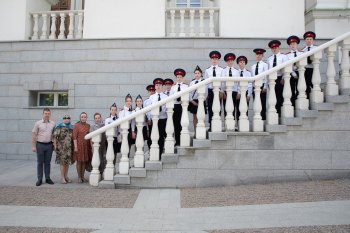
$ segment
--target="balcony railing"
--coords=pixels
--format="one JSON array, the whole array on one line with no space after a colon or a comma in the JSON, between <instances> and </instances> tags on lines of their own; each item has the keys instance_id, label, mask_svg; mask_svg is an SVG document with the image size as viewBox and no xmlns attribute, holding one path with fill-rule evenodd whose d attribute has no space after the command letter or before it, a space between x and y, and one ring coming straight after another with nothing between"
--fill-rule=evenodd
<instances>
[{"instance_id":1,"label":"balcony railing","mask_svg":"<svg viewBox=\"0 0 350 233\"><path fill-rule=\"evenodd\" d=\"M170 8L166 9L166 35L169 37L214 37L219 36L219 8L215 7L201 7L199 8Z\"/></svg>"},{"instance_id":2,"label":"balcony railing","mask_svg":"<svg viewBox=\"0 0 350 233\"><path fill-rule=\"evenodd\" d=\"M80 10L70 10L68 11L54 11L34 12L30 13L31 17L33 20L33 28L32 33L30 38L33 40L46 40L48 39L53 40L58 39L62 40L67 39L81 39L83 36L84 15L84 11Z\"/></svg>"}]
</instances>

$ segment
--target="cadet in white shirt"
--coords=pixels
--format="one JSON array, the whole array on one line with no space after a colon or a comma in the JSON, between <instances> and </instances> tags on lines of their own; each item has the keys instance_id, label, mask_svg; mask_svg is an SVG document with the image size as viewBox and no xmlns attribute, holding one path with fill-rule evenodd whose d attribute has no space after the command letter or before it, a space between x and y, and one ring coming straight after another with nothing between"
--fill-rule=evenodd
<instances>
[{"instance_id":1,"label":"cadet in white shirt","mask_svg":"<svg viewBox=\"0 0 350 233\"><path fill-rule=\"evenodd\" d=\"M161 155L163 152L165 139L166 137L166 130L165 132L167 118L166 107L165 105L161 105L159 111L159 118L158 122L159 138L158 142L159 148L159 154L161 160ZM162 92L162 87L164 82L162 78L155 78L153 82L156 92L151 96L150 97L152 104L156 103L167 97L169 97ZM153 125L149 124L150 128L151 127Z\"/></svg>"},{"instance_id":2,"label":"cadet in white shirt","mask_svg":"<svg viewBox=\"0 0 350 233\"><path fill-rule=\"evenodd\" d=\"M140 111L143 107L143 100L141 96L139 95L138 95L135 100L135 107L134 112ZM142 130L143 138L144 140L148 140L148 126L146 120L147 117L145 117L145 121L144 121ZM137 136L137 128L135 122L133 125L132 123L133 130L136 134Z\"/></svg>"},{"instance_id":3,"label":"cadet in white shirt","mask_svg":"<svg viewBox=\"0 0 350 233\"><path fill-rule=\"evenodd\" d=\"M222 72L223 70L224 69L219 66L218 65L219 60L221 57L221 53L217 51L211 51L209 54L211 65L209 68L207 68L204 75L204 79L207 79L211 77L222 77ZM207 99L208 111L208 118L210 126L209 131L211 131L211 122L213 114L212 107L214 95L213 94L213 87L212 83L209 83L208 86L208 95ZM222 94L221 92L221 96L223 96Z\"/></svg>"},{"instance_id":4,"label":"cadet in white shirt","mask_svg":"<svg viewBox=\"0 0 350 233\"><path fill-rule=\"evenodd\" d=\"M268 45L272 52L272 55L268 58L268 62L269 68L270 69L287 61L288 59L286 55L281 53L280 52L280 48L281 42L277 40L273 40L268 43ZM277 99L276 104L276 109L280 117L281 112L281 108L283 104L283 91L284 81L282 78L282 70L278 70L277 72L277 76L275 88L276 98Z\"/></svg>"},{"instance_id":5,"label":"cadet in white shirt","mask_svg":"<svg viewBox=\"0 0 350 233\"><path fill-rule=\"evenodd\" d=\"M292 95L291 100L293 106L295 107L295 102L299 93L297 89L298 83L299 74L297 65L294 62L293 69L293 70L291 74L290 83ZM287 39L287 43L290 47L291 51L290 52L286 54L288 59L289 60L290 60L303 54L304 53L298 50L298 45L300 42L300 38L294 35L292 36L291 36Z\"/></svg>"},{"instance_id":6,"label":"cadet in white shirt","mask_svg":"<svg viewBox=\"0 0 350 233\"><path fill-rule=\"evenodd\" d=\"M313 88L312 80L313 70L313 66L312 61L310 55L307 59L307 63L308 63L305 67L305 75L306 89L306 93L308 100L311 90L312 86ZM302 49L303 52L307 52L317 47L317 46L313 44L314 41L316 37L316 35L314 32L310 31L306 32L305 32L303 36L305 43L306 46Z\"/></svg>"},{"instance_id":7,"label":"cadet in white shirt","mask_svg":"<svg viewBox=\"0 0 350 233\"><path fill-rule=\"evenodd\" d=\"M120 152L121 144L121 140L119 132L119 126L115 128L115 133L113 142L114 156L114 160L113 162L115 165L116 161L116 154ZM117 111L117 107L115 103L113 103L113 104L110 108L110 115L109 117L105 119L105 125L106 125L110 124L118 119Z\"/></svg>"},{"instance_id":8,"label":"cadet in white shirt","mask_svg":"<svg viewBox=\"0 0 350 233\"><path fill-rule=\"evenodd\" d=\"M257 48L252 51L256 54L256 63L251 66L251 71L254 76L259 74L268 70L268 64L263 61L263 58L264 54L266 51L265 49ZM260 97L262 108L261 114L262 120L266 120L266 97L267 93L268 81L266 76L265 75L262 79L262 83ZM255 99L255 95L253 91L253 94L254 99ZM253 87L253 90L254 90L255 87Z\"/></svg>"},{"instance_id":9,"label":"cadet in white shirt","mask_svg":"<svg viewBox=\"0 0 350 233\"><path fill-rule=\"evenodd\" d=\"M197 116L198 104L199 103L197 90L195 90L189 93L189 104L188 111L190 111L193 115L194 132L195 130L196 132L196 126L198 122ZM191 82L189 86L192 86L204 80L202 76L202 72L201 68L197 65L194 71L194 78ZM204 110L205 108L206 110L206 105L204 100ZM206 111L205 109L205 113L206 113ZM206 94L205 95L206 97Z\"/></svg>"},{"instance_id":10,"label":"cadet in white shirt","mask_svg":"<svg viewBox=\"0 0 350 233\"><path fill-rule=\"evenodd\" d=\"M151 142L150 136L151 134L151 128L152 130L151 123L152 125L151 116L151 112L147 112L145 118L146 118L146 122L148 126L147 129L148 130L147 135L147 143L150 150ZM153 84L152 85L148 85L146 88L147 91L149 96L152 96L155 92L155 88ZM143 107L147 107L152 104L151 100L152 99L148 98L144 100Z\"/></svg>"},{"instance_id":11,"label":"cadet in white shirt","mask_svg":"<svg viewBox=\"0 0 350 233\"><path fill-rule=\"evenodd\" d=\"M233 77L233 74L236 73L237 69L233 67L234 61L236 59L236 55L233 53L227 53L224 57L224 61L226 62L227 66L223 69L222 73L222 77ZM226 100L227 96L226 87L226 83L224 82L222 86L222 89L224 92L223 100L224 114L226 117ZM233 103L235 102L235 99L237 95L237 92L235 95L232 91L232 95ZM234 114L233 112L232 114Z\"/></svg>"},{"instance_id":12,"label":"cadet in white shirt","mask_svg":"<svg viewBox=\"0 0 350 233\"><path fill-rule=\"evenodd\" d=\"M183 111L181 104L181 97L180 97L174 100L174 109L173 120L174 126L175 142L175 146L180 146L180 137L182 128L181 123L182 109ZM184 78L186 74L185 70L179 68L174 70L174 74L176 78L176 84L172 87L170 91L170 95L172 95L185 89L188 88L188 84L184 84Z\"/></svg>"},{"instance_id":13,"label":"cadet in white shirt","mask_svg":"<svg viewBox=\"0 0 350 233\"><path fill-rule=\"evenodd\" d=\"M171 79L167 78L168 79L164 79L164 84L166 91L165 89L164 94L166 94L168 96L170 95L170 91L174 83L175 82Z\"/></svg>"},{"instance_id":14,"label":"cadet in white shirt","mask_svg":"<svg viewBox=\"0 0 350 233\"><path fill-rule=\"evenodd\" d=\"M250 71L246 69L246 66L248 62L247 58L244 56L239 56L236 61L239 67L235 72L233 75L235 76L233 77L250 77L252 76ZM240 102L240 98L241 94L240 90L239 83L235 83L234 88L234 89L237 94L235 97L235 111L234 109L235 115L235 119L238 120L239 120L240 114L239 108ZM246 96L247 103L249 106L250 97L252 97L252 83L250 82L249 81L248 85L246 93L245 92Z\"/></svg>"},{"instance_id":15,"label":"cadet in white shirt","mask_svg":"<svg viewBox=\"0 0 350 233\"><path fill-rule=\"evenodd\" d=\"M132 98L130 94L128 94L125 98L125 104L121 110L119 112L119 118L123 118L128 116L132 114L133 113L132 104ZM133 144L135 144L135 140L136 136L135 131L135 120L131 120L131 121L129 129L128 140L129 147ZM122 129L120 127L119 130L120 134L122 133Z\"/></svg>"}]
</instances>

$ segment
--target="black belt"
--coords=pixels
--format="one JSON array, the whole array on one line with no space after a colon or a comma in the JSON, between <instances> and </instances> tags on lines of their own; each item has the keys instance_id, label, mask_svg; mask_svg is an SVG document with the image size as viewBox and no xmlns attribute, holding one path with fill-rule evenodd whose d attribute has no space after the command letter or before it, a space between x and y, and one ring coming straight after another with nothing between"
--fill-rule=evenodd
<instances>
[{"instance_id":1,"label":"black belt","mask_svg":"<svg viewBox=\"0 0 350 233\"><path fill-rule=\"evenodd\" d=\"M48 145L53 143L51 142L40 142L36 141L38 142L36 143Z\"/></svg>"}]
</instances>

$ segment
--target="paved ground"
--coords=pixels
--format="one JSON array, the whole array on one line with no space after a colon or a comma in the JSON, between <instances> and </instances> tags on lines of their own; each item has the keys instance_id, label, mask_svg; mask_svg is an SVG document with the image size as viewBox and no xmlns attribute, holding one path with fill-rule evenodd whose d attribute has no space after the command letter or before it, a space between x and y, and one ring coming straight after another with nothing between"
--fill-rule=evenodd
<instances>
[{"instance_id":1,"label":"paved ground","mask_svg":"<svg viewBox=\"0 0 350 233\"><path fill-rule=\"evenodd\" d=\"M205 189L155 189L101 190L93 188L86 184L59 184L51 185L45 184L40 187L35 187L35 161L20 161L0 160L0 232L49 232L53 233L70 232L94 232L98 233L121 232L207 232L223 233L234 232L240 233L293 232L349 232L350 216L349 180L343 180L312 182L297 182L281 184L258 185ZM59 170L56 164L52 166L52 180L59 182ZM71 167L70 178L76 181L75 168Z\"/></svg>"}]
</instances>

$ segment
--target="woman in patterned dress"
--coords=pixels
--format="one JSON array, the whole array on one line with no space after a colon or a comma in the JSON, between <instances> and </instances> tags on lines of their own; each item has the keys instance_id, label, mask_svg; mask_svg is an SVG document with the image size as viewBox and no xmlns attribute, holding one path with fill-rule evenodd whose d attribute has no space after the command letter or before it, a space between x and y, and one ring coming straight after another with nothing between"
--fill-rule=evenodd
<instances>
[{"instance_id":1,"label":"woman in patterned dress","mask_svg":"<svg viewBox=\"0 0 350 233\"><path fill-rule=\"evenodd\" d=\"M90 125L86 122L87 120L87 113L83 112L80 115L80 121L76 123L73 131L74 151L74 160L78 162L76 166L78 175L78 181L79 183L86 182L88 182L87 181L84 176L86 165L89 163L91 163L92 157L91 143L90 140L85 140L84 136L89 133L90 129Z\"/></svg>"},{"instance_id":2,"label":"woman in patterned dress","mask_svg":"<svg viewBox=\"0 0 350 233\"><path fill-rule=\"evenodd\" d=\"M68 115L64 115L63 118L63 122L56 125L53 135L54 137L54 146L56 153L56 163L61 165L60 166L61 178L61 182L62 184L71 183L71 181L68 177L68 173L69 165L74 163L73 158L72 160L73 150L73 126L70 121L70 116Z\"/></svg>"}]
</instances>

